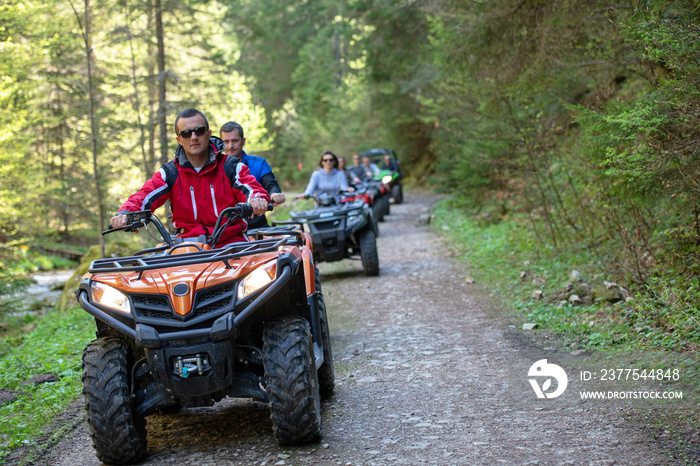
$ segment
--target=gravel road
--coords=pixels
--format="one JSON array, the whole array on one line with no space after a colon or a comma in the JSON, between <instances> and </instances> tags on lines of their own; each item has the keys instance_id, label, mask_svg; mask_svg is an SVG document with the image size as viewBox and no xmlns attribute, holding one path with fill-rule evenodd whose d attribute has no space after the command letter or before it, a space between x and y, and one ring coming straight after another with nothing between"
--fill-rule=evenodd
<instances>
[{"instance_id":1,"label":"gravel road","mask_svg":"<svg viewBox=\"0 0 700 466\"><path fill-rule=\"evenodd\" d=\"M408 194L403 204L391 206L391 213L381 225L378 241L380 277L364 277L359 260L321 264L322 280L329 313L337 381L335 394L324 406L324 434L322 443L292 448L276 445L266 405L246 400L226 400L211 408L192 409L148 418L148 465L175 464L204 465L245 464L270 465L327 464L331 465L452 464L690 464L700 458L697 432L686 432L695 449L681 448L664 431L646 424L651 412L675 405L658 401L608 400L581 400L579 389L594 387L579 379L580 369L594 367L595 356L579 355L543 347L528 335L510 327L507 315L493 306L478 284L466 284L464 266L450 257L441 239L429 226L417 226L415 217L429 210L435 198ZM99 464L92 449L79 402L60 420L65 430L61 440L45 447L31 464L76 466ZM538 399L527 375L532 365L543 358L559 365L568 373L568 387L561 397Z\"/></svg>"}]
</instances>

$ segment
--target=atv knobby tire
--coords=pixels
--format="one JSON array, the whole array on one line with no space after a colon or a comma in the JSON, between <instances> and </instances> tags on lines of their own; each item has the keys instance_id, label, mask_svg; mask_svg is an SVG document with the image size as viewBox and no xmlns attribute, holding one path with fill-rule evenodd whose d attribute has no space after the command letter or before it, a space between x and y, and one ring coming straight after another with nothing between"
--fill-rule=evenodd
<instances>
[{"instance_id":1,"label":"atv knobby tire","mask_svg":"<svg viewBox=\"0 0 700 466\"><path fill-rule=\"evenodd\" d=\"M382 196L382 202L384 209L384 215L390 215L390 196L387 194Z\"/></svg>"},{"instance_id":2,"label":"atv knobby tire","mask_svg":"<svg viewBox=\"0 0 700 466\"><path fill-rule=\"evenodd\" d=\"M321 410L318 378L314 358L312 337L309 322L300 317L290 317L269 323L265 328L263 334L263 358L265 379L274 434L280 445L294 445L318 441L321 437Z\"/></svg>"},{"instance_id":3,"label":"atv knobby tire","mask_svg":"<svg viewBox=\"0 0 700 466\"><path fill-rule=\"evenodd\" d=\"M106 337L97 339L88 344L83 353L82 364L82 373L83 390L90 436L98 458L102 462L112 464L132 464L146 455L147 447L145 419L135 417L130 399L128 352L127 344L119 338Z\"/></svg>"},{"instance_id":4,"label":"atv knobby tire","mask_svg":"<svg viewBox=\"0 0 700 466\"><path fill-rule=\"evenodd\" d=\"M375 219L379 222L383 222L384 220L385 209L383 206L383 197L376 197L372 205L372 209Z\"/></svg>"},{"instance_id":5,"label":"atv knobby tire","mask_svg":"<svg viewBox=\"0 0 700 466\"><path fill-rule=\"evenodd\" d=\"M399 184L395 184L391 189L391 195L394 200L394 204L398 204L402 203L403 199L402 186Z\"/></svg>"},{"instance_id":6,"label":"atv knobby tire","mask_svg":"<svg viewBox=\"0 0 700 466\"><path fill-rule=\"evenodd\" d=\"M375 233L375 237L379 237L379 227L378 222L374 216L373 212L372 215L368 216L368 220L374 233Z\"/></svg>"},{"instance_id":7,"label":"atv knobby tire","mask_svg":"<svg viewBox=\"0 0 700 466\"><path fill-rule=\"evenodd\" d=\"M318 370L319 391L321 397L325 399L330 397L334 390L334 371L333 358L330 341L330 335L325 302L321 286L320 273L317 267L315 269L315 287L318 294L318 309L320 316L320 321L321 339L323 346L323 350L324 362Z\"/></svg>"},{"instance_id":8,"label":"atv knobby tire","mask_svg":"<svg viewBox=\"0 0 700 466\"><path fill-rule=\"evenodd\" d=\"M370 229L365 229L360 235L359 241L360 245L360 253L363 269L366 276L375 276L379 274L379 263L375 233Z\"/></svg>"}]
</instances>

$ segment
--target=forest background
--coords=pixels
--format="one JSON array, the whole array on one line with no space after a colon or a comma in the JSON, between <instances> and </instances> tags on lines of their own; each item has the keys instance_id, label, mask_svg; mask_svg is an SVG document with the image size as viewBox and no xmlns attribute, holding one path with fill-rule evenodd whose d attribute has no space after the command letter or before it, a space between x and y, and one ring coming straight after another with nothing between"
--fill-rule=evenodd
<instances>
[{"instance_id":1,"label":"forest background","mask_svg":"<svg viewBox=\"0 0 700 466\"><path fill-rule=\"evenodd\" d=\"M215 135L224 122L235 119L246 129L247 152L267 158L286 190L300 189L326 148L344 156L377 146L396 149L409 182L447 195L446 213L484 231L508 225L514 236L498 253L505 255L527 247L534 257L561 257L569 265L590 270L645 296L644 306L628 307L623 318L634 320L644 313L644 324L673 335L670 344L693 348L700 340L698 321L700 246L698 195L700 94L700 33L697 2L658 0L623 2L587 0L415 1L378 0L288 1L270 0L102 0L2 0L0 9L0 241L4 245L0 278L7 286L14 280L10 265L35 244L95 245L110 216L175 150L173 120L180 110L193 106L206 112ZM465 223L457 235L465 240L468 228Z\"/></svg>"},{"instance_id":2,"label":"forest background","mask_svg":"<svg viewBox=\"0 0 700 466\"><path fill-rule=\"evenodd\" d=\"M95 332L90 317L73 305L38 317L16 307L30 274L41 268L66 267L66 263L43 256L41 250L74 248L82 253L103 241L99 233L123 201L174 154L174 118L190 106L204 111L216 136L222 123L235 119L246 129L246 152L266 157L286 191L300 191L326 148L345 156L373 147L393 148L401 160L407 192L424 188L444 196L432 213L448 247L469 265L468 283L487 283L512 327L526 322L540 325L533 338L545 338L541 346L567 351L617 349L645 367L680 367L688 394L695 394L700 375L696 352L700 347L700 215L698 181L700 166L700 32L698 2L675 0L332 0L296 1L264 0L0 0L0 261L0 390L21 391L16 401L0 405L0 462L13 448L29 444L80 392L80 352ZM27 388L27 379L50 372L60 381ZM697 426L696 409L682 415L669 410L674 422ZM570 293L604 288L577 303ZM62 300L74 304L69 281ZM650 416L666 430L664 416ZM605 289L621 291L608 300Z\"/></svg>"}]
</instances>

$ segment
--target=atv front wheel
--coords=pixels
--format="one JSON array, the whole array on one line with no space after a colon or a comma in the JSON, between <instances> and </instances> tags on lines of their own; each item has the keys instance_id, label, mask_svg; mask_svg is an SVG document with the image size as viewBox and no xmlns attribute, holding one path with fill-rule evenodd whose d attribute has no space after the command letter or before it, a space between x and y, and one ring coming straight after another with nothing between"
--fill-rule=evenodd
<instances>
[{"instance_id":1,"label":"atv front wheel","mask_svg":"<svg viewBox=\"0 0 700 466\"><path fill-rule=\"evenodd\" d=\"M391 189L391 194L395 204L400 204L403 200L402 188L400 184L395 184Z\"/></svg>"},{"instance_id":2,"label":"atv front wheel","mask_svg":"<svg viewBox=\"0 0 700 466\"><path fill-rule=\"evenodd\" d=\"M389 195L386 195L382 196L382 202L384 210L384 215L390 215L390 203L389 201L390 197Z\"/></svg>"},{"instance_id":3,"label":"atv front wheel","mask_svg":"<svg viewBox=\"0 0 700 466\"><path fill-rule=\"evenodd\" d=\"M324 362L318 370L318 376L320 396L325 399L331 396L334 390L334 371L332 351L331 352L330 335L325 302L321 288L320 273L317 267L315 269L315 287L318 294L318 307L320 318L320 324L321 338L323 346L323 350Z\"/></svg>"},{"instance_id":4,"label":"atv front wheel","mask_svg":"<svg viewBox=\"0 0 700 466\"><path fill-rule=\"evenodd\" d=\"M371 217L368 217L369 222L371 223L371 227L375 235L375 237L378 237L379 235L379 229L378 222L374 216L373 214Z\"/></svg>"},{"instance_id":5,"label":"atv front wheel","mask_svg":"<svg viewBox=\"0 0 700 466\"><path fill-rule=\"evenodd\" d=\"M359 238L361 259L365 275L370 276L375 276L379 274L379 262L377 250L376 239L374 232L370 229L366 229Z\"/></svg>"},{"instance_id":6,"label":"atv front wheel","mask_svg":"<svg viewBox=\"0 0 700 466\"><path fill-rule=\"evenodd\" d=\"M145 419L135 416L130 398L128 348L126 342L114 337L103 337L95 340L88 344L83 353L82 364L82 373L83 390L90 436L98 458L102 462L112 464L129 464L135 462L146 455L147 447Z\"/></svg>"},{"instance_id":7,"label":"atv front wheel","mask_svg":"<svg viewBox=\"0 0 700 466\"><path fill-rule=\"evenodd\" d=\"M383 206L382 197L376 197L372 205L372 209L375 219L379 222L383 222L384 218L385 210Z\"/></svg>"},{"instance_id":8,"label":"atv front wheel","mask_svg":"<svg viewBox=\"0 0 700 466\"><path fill-rule=\"evenodd\" d=\"M318 441L321 437L321 410L318 378L315 363L311 331L308 321L300 317L290 317L269 323L265 328L263 334L263 360L265 377L274 434L280 445L292 445Z\"/></svg>"}]
</instances>

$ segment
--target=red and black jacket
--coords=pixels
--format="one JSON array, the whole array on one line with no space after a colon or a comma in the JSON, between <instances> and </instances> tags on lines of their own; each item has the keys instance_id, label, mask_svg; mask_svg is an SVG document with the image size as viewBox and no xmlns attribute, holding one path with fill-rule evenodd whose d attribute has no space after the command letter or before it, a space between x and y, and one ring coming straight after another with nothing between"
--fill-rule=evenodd
<instances>
[{"instance_id":1,"label":"red and black jacket","mask_svg":"<svg viewBox=\"0 0 700 466\"><path fill-rule=\"evenodd\" d=\"M250 173L246 165L237 158L226 155L223 151L223 143L219 138L210 137L210 160L197 172L187 159L181 146L178 146L173 160L163 165L160 170L123 204L118 213L146 210L154 211L170 199L173 214L172 221L182 237L194 237L211 234L220 211L241 202L248 202L251 198L261 197L269 202L269 195ZM221 236L218 247L233 242L247 240L243 233L247 227L245 220L239 220L228 227Z\"/></svg>"}]
</instances>

